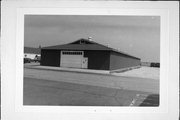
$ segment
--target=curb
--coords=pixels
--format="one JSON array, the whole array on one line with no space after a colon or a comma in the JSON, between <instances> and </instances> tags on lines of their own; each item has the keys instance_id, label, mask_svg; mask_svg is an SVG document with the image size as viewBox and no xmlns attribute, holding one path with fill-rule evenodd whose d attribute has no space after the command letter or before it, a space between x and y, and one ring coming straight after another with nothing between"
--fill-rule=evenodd
<instances>
[{"instance_id":1,"label":"curb","mask_svg":"<svg viewBox=\"0 0 180 120\"><path fill-rule=\"evenodd\" d=\"M94 74L99 74L104 75L111 76L111 75L110 71L106 73L99 72L87 71L80 71L76 70L78 71L71 69L70 70L64 69L55 69L45 68L41 68L35 67L27 66L23 68L32 69L44 70L53 71L59 71L68 72L81 73Z\"/></svg>"},{"instance_id":2,"label":"curb","mask_svg":"<svg viewBox=\"0 0 180 120\"><path fill-rule=\"evenodd\" d=\"M142 66L135 66L133 67L125 68L113 70L110 71L110 73L119 73L128 71L134 69L140 68Z\"/></svg>"}]
</instances>

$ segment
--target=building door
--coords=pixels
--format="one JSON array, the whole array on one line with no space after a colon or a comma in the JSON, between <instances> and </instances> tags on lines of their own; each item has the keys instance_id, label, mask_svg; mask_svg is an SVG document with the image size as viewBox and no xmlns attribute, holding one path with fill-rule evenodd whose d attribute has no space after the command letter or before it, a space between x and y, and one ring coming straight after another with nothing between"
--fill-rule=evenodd
<instances>
[{"instance_id":1,"label":"building door","mask_svg":"<svg viewBox=\"0 0 180 120\"><path fill-rule=\"evenodd\" d=\"M88 58L83 58L82 63L82 68L88 68Z\"/></svg>"},{"instance_id":2,"label":"building door","mask_svg":"<svg viewBox=\"0 0 180 120\"><path fill-rule=\"evenodd\" d=\"M63 67L67 67L78 68L82 68L83 53L83 51L61 51L61 55L60 66Z\"/></svg>"}]
</instances>

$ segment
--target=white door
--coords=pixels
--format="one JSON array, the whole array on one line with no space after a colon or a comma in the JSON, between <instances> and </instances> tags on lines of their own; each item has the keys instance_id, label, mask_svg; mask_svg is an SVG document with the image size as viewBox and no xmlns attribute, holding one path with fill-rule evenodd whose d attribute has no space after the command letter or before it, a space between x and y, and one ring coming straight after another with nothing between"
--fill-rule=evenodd
<instances>
[{"instance_id":1,"label":"white door","mask_svg":"<svg viewBox=\"0 0 180 120\"><path fill-rule=\"evenodd\" d=\"M82 66L83 52L81 51L61 51L61 57L60 66L63 67L67 67L78 68L82 68Z\"/></svg>"},{"instance_id":2,"label":"white door","mask_svg":"<svg viewBox=\"0 0 180 120\"><path fill-rule=\"evenodd\" d=\"M88 58L83 58L82 63L82 68L88 68Z\"/></svg>"}]
</instances>

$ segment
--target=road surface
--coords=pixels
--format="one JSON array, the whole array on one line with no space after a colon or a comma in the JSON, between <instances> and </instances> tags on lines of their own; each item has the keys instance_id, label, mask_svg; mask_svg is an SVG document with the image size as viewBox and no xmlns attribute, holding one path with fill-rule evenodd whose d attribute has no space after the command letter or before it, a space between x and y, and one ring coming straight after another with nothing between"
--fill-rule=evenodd
<instances>
[{"instance_id":1,"label":"road surface","mask_svg":"<svg viewBox=\"0 0 180 120\"><path fill-rule=\"evenodd\" d=\"M119 89L115 89L111 88L101 87L86 85L82 85L73 83L61 82L45 80L40 79L28 78L24 78L24 87L23 98L24 96L23 103L25 105L48 105L69 106L128 106L132 103L133 99L137 99L137 95L139 95L138 97L138 101L134 101L137 102L132 106L137 106L141 104L146 98L148 95L152 95L149 93L139 91L135 91ZM160 99L156 99L156 101L158 100ZM146 104L144 105L148 105L150 104ZM156 106L158 106L157 103ZM151 106L153 105L152 103Z\"/></svg>"},{"instance_id":2,"label":"road surface","mask_svg":"<svg viewBox=\"0 0 180 120\"><path fill-rule=\"evenodd\" d=\"M154 93L158 94L159 92L159 80L155 79L145 78L133 77L117 76L113 75L91 74L85 73L67 72L59 71L45 70L31 69L25 68L24 71L24 77L39 79L40 79L65 82L81 84L86 85L98 86L103 87L119 89L123 89L139 91Z\"/></svg>"},{"instance_id":3,"label":"road surface","mask_svg":"<svg viewBox=\"0 0 180 120\"><path fill-rule=\"evenodd\" d=\"M146 102L142 104L149 95L153 96L158 94L158 80L145 79L135 78L124 77L109 75L94 74L82 73L67 72L59 71L44 70L28 69L25 68L24 71L24 92L23 90L24 97L23 101L24 105L63 105L86 106L130 106L128 105L137 106L141 105L144 106L158 106L159 99L157 96L155 100L149 99L147 100L153 103L150 104ZM134 102L132 105L133 100Z\"/></svg>"}]
</instances>

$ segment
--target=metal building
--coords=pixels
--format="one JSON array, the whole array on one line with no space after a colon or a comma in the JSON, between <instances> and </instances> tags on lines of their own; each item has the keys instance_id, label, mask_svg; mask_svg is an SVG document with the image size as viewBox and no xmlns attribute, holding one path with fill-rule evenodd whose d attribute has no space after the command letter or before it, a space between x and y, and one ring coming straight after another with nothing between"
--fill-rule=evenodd
<instances>
[{"instance_id":1,"label":"metal building","mask_svg":"<svg viewBox=\"0 0 180 120\"><path fill-rule=\"evenodd\" d=\"M95 42L90 39L79 39L79 40L72 42L72 43L54 46L44 47L41 50L41 65L44 66L50 66L63 67L82 68L87 69L106 70L114 70L118 69L131 67L140 65L140 59L136 57L126 54L114 49L104 45Z\"/></svg>"}]
</instances>

